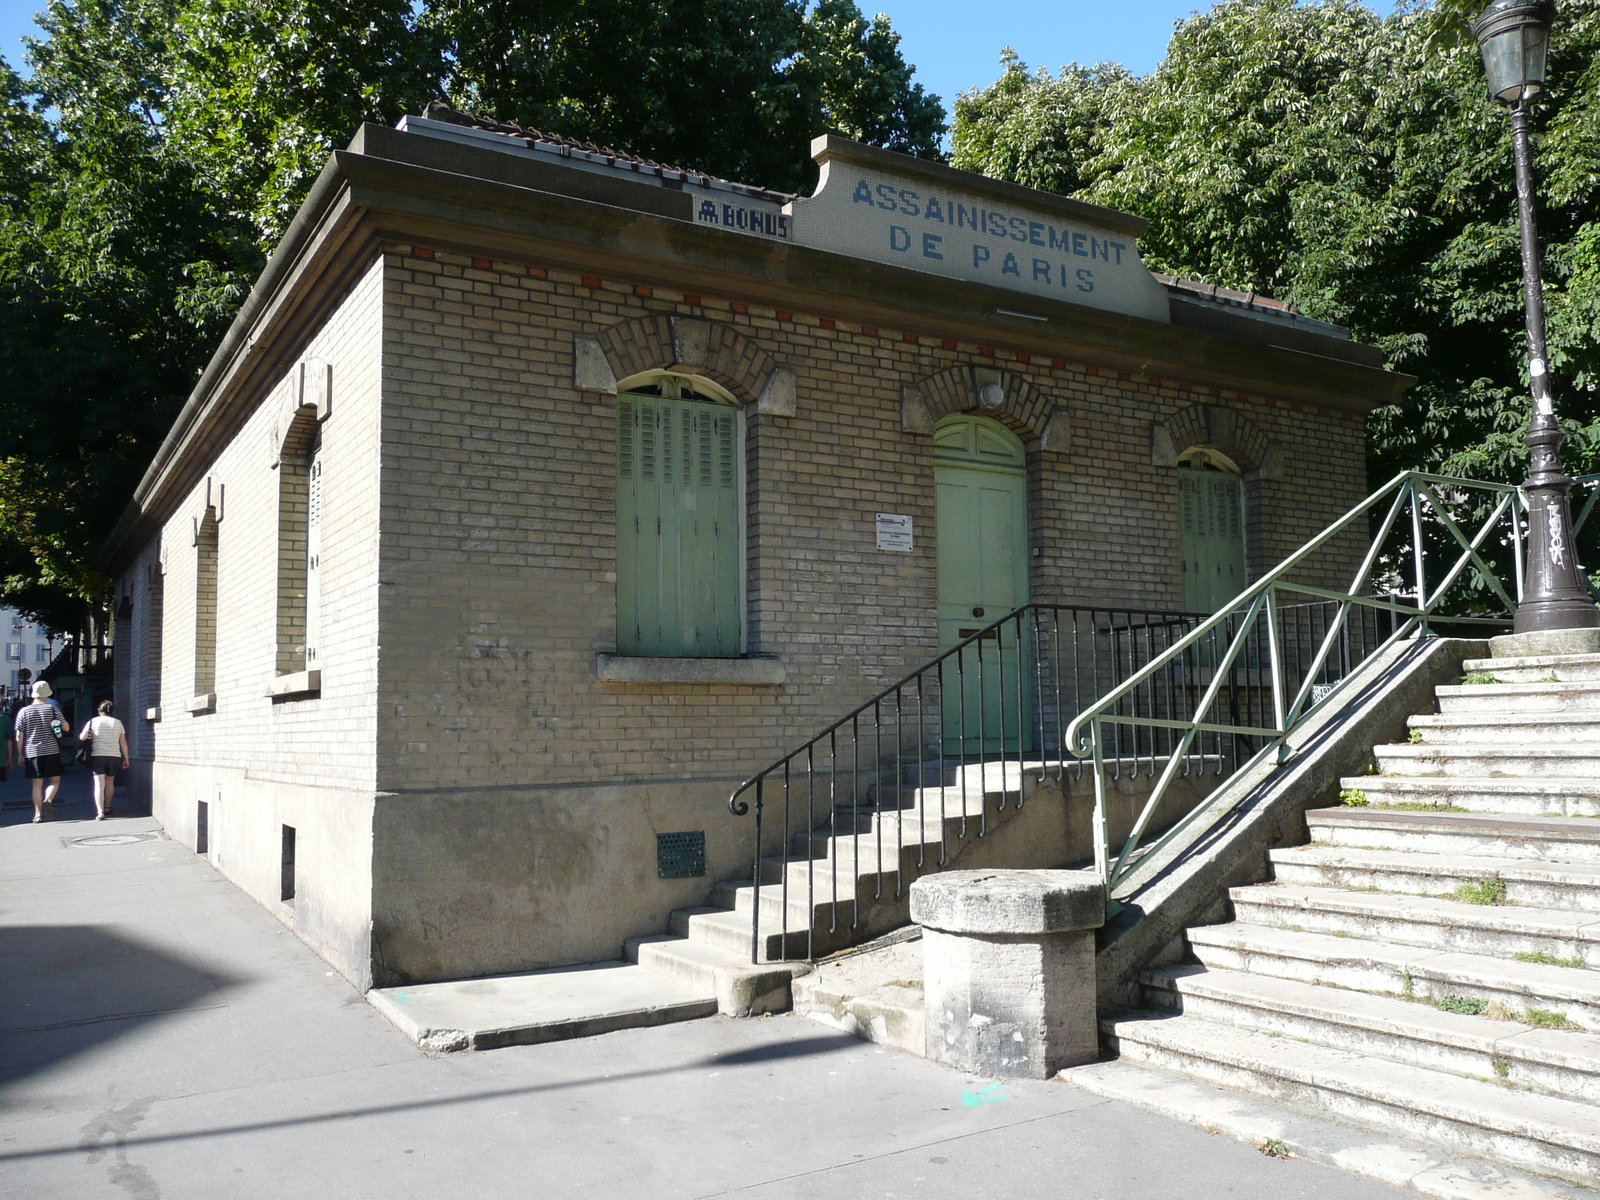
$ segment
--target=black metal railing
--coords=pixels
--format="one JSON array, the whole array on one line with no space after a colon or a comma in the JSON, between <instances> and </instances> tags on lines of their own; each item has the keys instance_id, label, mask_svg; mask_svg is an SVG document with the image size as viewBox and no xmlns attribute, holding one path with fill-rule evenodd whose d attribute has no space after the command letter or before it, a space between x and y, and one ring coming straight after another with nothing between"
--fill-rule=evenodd
<instances>
[{"instance_id":1,"label":"black metal railing","mask_svg":"<svg viewBox=\"0 0 1600 1200\"><path fill-rule=\"evenodd\" d=\"M113 670L113 646L105 643L86 643L69 639L55 655L47 666L40 670L38 678L49 681L65 677L111 675Z\"/></svg>"}]
</instances>

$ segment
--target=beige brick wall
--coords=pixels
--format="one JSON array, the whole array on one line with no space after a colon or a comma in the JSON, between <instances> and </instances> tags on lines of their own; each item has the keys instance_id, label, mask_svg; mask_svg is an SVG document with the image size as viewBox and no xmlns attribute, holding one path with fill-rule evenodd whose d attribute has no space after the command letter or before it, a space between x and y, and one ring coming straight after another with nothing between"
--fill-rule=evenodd
<instances>
[{"instance_id":1,"label":"beige brick wall","mask_svg":"<svg viewBox=\"0 0 1600 1200\"><path fill-rule=\"evenodd\" d=\"M1233 394L942 339L937 331L862 327L820 314L778 311L506 262L394 247L385 287L384 594L378 776L382 789L416 790L739 775L763 764L924 659L934 648L935 560L932 439L901 430L902 388L964 363L1005 369L1071 417L1069 450L1029 449L1032 597L1172 609L1181 604L1176 470L1152 462L1150 423L1201 401L1238 411L1282 450L1285 483L1261 482L1251 566L1259 572L1333 519L1364 495L1363 431L1359 418ZM750 347L799 373L796 417L749 416L747 425L749 649L783 658L789 682L777 692L723 686L620 689L596 681L594 654L615 649L614 399L573 388L573 340L663 313L734 327ZM874 550L875 512L911 513L918 546L909 556Z\"/></svg>"},{"instance_id":2,"label":"beige brick wall","mask_svg":"<svg viewBox=\"0 0 1600 1200\"><path fill-rule=\"evenodd\" d=\"M250 770L252 778L370 790L373 784L376 725L378 415L380 394L382 269L376 261L318 331L282 367L280 378L238 434L213 454L208 471L211 507L221 512L216 527L216 712L198 715L188 712L196 677L196 625L201 559L193 531L207 509L208 481L200 482L161 531L159 584L149 578L154 554L148 551L122 581L135 597L132 642L152 657L156 638L151 614L160 616L159 698L152 663L135 674L140 686L137 717L159 702L163 720L136 741L141 758L151 754L152 734L163 761ZM273 466L273 437L291 403L289 388L299 362L312 356L333 364L330 414L322 427L326 501L323 538L325 646L321 697L272 702L265 688L277 671L279 473Z\"/></svg>"}]
</instances>

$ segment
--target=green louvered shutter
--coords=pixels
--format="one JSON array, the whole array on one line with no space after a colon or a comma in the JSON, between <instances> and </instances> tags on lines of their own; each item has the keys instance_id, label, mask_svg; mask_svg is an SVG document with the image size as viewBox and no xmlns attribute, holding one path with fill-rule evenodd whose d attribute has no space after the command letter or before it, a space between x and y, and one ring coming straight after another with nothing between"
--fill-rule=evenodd
<instances>
[{"instance_id":1,"label":"green louvered shutter","mask_svg":"<svg viewBox=\"0 0 1600 1200\"><path fill-rule=\"evenodd\" d=\"M723 405L647 395L619 396L618 467L618 651L625 655L672 657L733 657L740 653L740 546L741 478L737 412Z\"/></svg>"},{"instance_id":2,"label":"green louvered shutter","mask_svg":"<svg viewBox=\"0 0 1600 1200\"><path fill-rule=\"evenodd\" d=\"M1185 606L1188 611L1216 612L1228 603L1245 588L1242 508L1239 478L1228 473L1182 467L1179 471Z\"/></svg>"}]
</instances>

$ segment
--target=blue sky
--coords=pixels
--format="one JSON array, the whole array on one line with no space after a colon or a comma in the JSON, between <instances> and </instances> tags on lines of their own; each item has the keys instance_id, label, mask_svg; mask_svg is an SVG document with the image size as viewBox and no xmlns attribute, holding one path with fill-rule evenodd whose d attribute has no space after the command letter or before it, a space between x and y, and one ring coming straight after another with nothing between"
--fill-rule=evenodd
<instances>
[{"instance_id":1,"label":"blue sky","mask_svg":"<svg viewBox=\"0 0 1600 1200\"><path fill-rule=\"evenodd\" d=\"M902 37L902 53L918 68L917 80L951 106L958 91L989 83L997 76L1000 48L1010 44L1028 65L1056 68L1067 62L1118 61L1139 74L1153 69L1162 58L1174 22L1207 5L1188 0L1124 0L1112 5L1099 0L1012 0L996 7L964 0L860 0L864 12L886 11ZM32 15L42 7L38 0L0 0L0 52L15 66L21 66L21 38L34 30Z\"/></svg>"}]
</instances>

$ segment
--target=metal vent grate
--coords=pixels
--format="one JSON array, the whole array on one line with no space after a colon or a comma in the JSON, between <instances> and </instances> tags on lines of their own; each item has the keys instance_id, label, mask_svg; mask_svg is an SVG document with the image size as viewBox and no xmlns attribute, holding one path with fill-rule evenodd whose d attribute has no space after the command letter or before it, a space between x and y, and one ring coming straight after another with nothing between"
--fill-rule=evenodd
<instances>
[{"instance_id":1,"label":"metal vent grate","mask_svg":"<svg viewBox=\"0 0 1600 1200\"><path fill-rule=\"evenodd\" d=\"M664 879L696 877L705 875L705 831L682 831L657 834L658 877Z\"/></svg>"}]
</instances>

